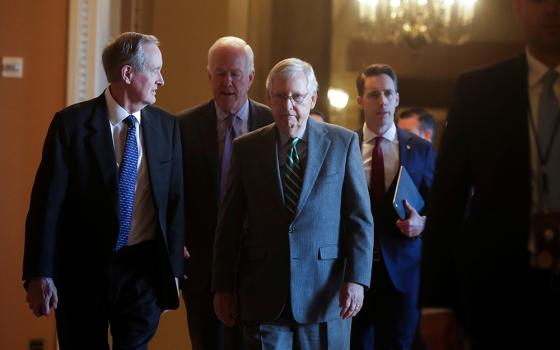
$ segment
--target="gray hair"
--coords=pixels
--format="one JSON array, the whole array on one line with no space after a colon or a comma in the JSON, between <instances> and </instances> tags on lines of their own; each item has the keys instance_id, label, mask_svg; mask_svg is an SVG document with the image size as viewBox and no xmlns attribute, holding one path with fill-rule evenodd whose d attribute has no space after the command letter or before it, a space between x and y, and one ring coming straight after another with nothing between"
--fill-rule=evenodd
<instances>
[{"instance_id":1,"label":"gray hair","mask_svg":"<svg viewBox=\"0 0 560 350\"><path fill-rule=\"evenodd\" d=\"M114 82L121 79L121 75L120 70L123 65L128 65L132 66L133 70L138 72L144 70L144 44L151 44L159 45L159 41L155 36L134 32L126 32L121 34L105 47L102 54L102 62L108 82Z\"/></svg>"},{"instance_id":2,"label":"gray hair","mask_svg":"<svg viewBox=\"0 0 560 350\"><path fill-rule=\"evenodd\" d=\"M244 50L247 61L247 71L251 73L254 69L254 54L251 47L242 39L237 37L231 36L220 37L209 49L208 52L208 58L207 69L210 70L210 65L212 57L215 51L220 48L225 47L230 47L239 48Z\"/></svg>"},{"instance_id":3,"label":"gray hair","mask_svg":"<svg viewBox=\"0 0 560 350\"><path fill-rule=\"evenodd\" d=\"M315 94L318 89L318 83L311 65L303 60L296 58L288 58L279 62L272 68L267 77L266 82L266 88L269 94L271 91L273 80L278 77L282 77L289 78L300 72L304 73L307 80L307 89L309 94Z\"/></svg>"}]
</instances>

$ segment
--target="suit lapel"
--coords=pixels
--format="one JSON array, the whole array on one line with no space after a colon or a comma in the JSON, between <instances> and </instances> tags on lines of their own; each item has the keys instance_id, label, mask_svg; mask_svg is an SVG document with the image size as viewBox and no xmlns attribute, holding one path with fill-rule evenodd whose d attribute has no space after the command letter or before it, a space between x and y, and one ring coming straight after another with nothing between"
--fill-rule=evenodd
<instances>
[{"instance_id":1,"label":"suit lapel","mask_svg":"<svg viewBox=\"0 0 560 350\"><path fill-rule=\"evenodd\" d=\"M103 181L109 192L115 215L118 215L118 176L117 167L109 119L104 94L102 94L97 99L94 111L89 122L91 133L89 140L91 145L94 156L97 161Z\"/></svg>"},{"instance_id":2,"label":"suit lapel","mask_svg":"<svg viewBox=\"0 0 560 350\"><path fill-rule=\"evenodd\" d=\"M403 130L397 127L397 135L399 142L399 163L403 166L410 172L411 167L410 160L410 152L412 152L413 146L411 139Z\"/></svg>"},{"instance_id":3,"label":"suit lapel","mask_svg":"<svg viewBox=\"0 0 560 350\"><path fill-rule=\"evenodd\" d=\"M302 186L295 217L299 214L303 208L308 197L314 185L327 153L331 142L326 136L327 132L320 124L309 118L307 124L307 132L308 138L306 163L304 167L304 173Z\"/></svg>"},{"instance_id":4,"label":"suit lapel","mask_svg":"<svg viewBox=\"0 0 560 350\"><path fill-rule=\"evenodd\" d=\"M273 200L280 204L280 206L285 208L284 198L283 193L282 178L280 170L278 155L278 141L279 137L277 128L275 126L275 122L262 130L263 144L262 152L257 152L260 156L260 166L262 166L261 172L264 174L268 173L272 170L273 175L272 180ZM286 207L286 214L289 213Z\"/></svg>"},{"instance_id":5,"label":"suit lapel","mask_svg":"<svg viewBox=\"0 0 560 350\"><path fill-rule=\"evenodd\" d=\"M158 212L162 202L161 194L166 193L164 189L166 185L165 183L166 179L162 179L159 175L160 169L160 163L169 159L172 155L166 153L161 141L166 139L162 133L163 129L154 124L152 113L145 108L141 112L142 117L141 122L141 126L143 141L143 146L145 159L149 175L150 182L154 199L155 210Z\"/></svg>"}]
</instances>

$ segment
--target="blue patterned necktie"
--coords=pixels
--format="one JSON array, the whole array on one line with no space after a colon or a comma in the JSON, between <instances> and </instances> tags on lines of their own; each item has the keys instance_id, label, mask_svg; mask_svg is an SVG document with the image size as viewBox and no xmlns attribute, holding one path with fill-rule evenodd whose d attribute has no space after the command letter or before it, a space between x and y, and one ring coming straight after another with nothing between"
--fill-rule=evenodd
<instances>
[{"instance_id":1,"label":"blue patterned necktie","mask_svg":"<svg viewBox=\"0 0 560 350\"><path fill-rule=\"evenodd\" d=\"M554 84L559 75L555 70L549 70L542 79L543 89L539 99L539 111L538 128L540 155L545 164L543 168L543 190L547 193L549 209L555 211L560 211L560 132L558 123L560 122L560 110L557 98L554 91Z\"/></svg>"},{"instance_id":2,"label":"blue patterned necktie","mask_svg":"<svg viewBox=\"0 0 560 350\"><path fill-rule=\"evenodd\" d=\"M226 184L230 166L233 143L233 141L237 135L235 127L235 121L237 116L233 114L229 115L226 121L228 128L227 127L224 143L222 158L221 172L220 193L220 199L223 199L224 193L225 195Z\"/></svg>"},{"instance_id":3,"label":"blue patterned necktie","mask_svg":"<svg viewBox=\"0 0 560 350\"><path fill-rule=\"evenodd\" d=\"M132 221L137 173L137 166L139 153L136 136L136 127L137 119L132 115L130 115L122 121L127 124L128 128L126 138L120 169L119 178L119 231L115 251L118 251L127 244Z\"/></svg>"},{"instance_id":4,"label":"blue patterned necktie","mask_svg":"<svg viewBox=\"0 0 560 350\"><path fill-rule=\"evenodd\" d=\"M299 140L299 139L295 137L290 139L290 148L287 155L284 177L284 191L285 203L288 210L294 215L296 211L302 185L302 172L299 157L296 146Z\"/></svg>"}]
</instances>

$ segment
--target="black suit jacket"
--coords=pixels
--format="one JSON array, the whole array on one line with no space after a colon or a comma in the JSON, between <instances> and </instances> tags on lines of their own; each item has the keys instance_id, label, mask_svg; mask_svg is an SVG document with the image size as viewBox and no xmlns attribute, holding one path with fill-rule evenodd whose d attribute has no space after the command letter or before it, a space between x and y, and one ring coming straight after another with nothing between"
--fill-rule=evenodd
<instances>
[{"instance_id":1,"label":"black suit jacket","mask_svg":"<svg viewBox=\"0 0 560 350\"><path fill-rule=\"evenodd\" d=\"M480 315L493 306L487 305L487 301L517 292L523 283L521 279L528 267L528 235L530 220L531 189L530 180L530 148L528 122L527 63L524 55L495 65L466 73L459 78L453 103L449 110L447 126L443 136L437 163L432 196L432 209L427 221L423 245L421 302L426 306L440 306L453 307L459 299L467 312ZM517 299L515 308L524 301Z\"/></svg>"},{"instance_id":2,"label":"black suit jacket","mask_svg":"<svg viewBox=\"0 0 560 350\"><path fill-rule=\"evenodd\" d=\"M119 228L118 213L118 173L105 98L103 94L97 98L70 106L59 112L54 116L45 141L42 158L32 191L30 207L27 218L23 277L26 281L37 276L52 277L60 291L67 295L100 290L111 262ZM152 106L147 106L142 110L141 128L155 211L158 223L156 235L159 248L159 259L161 294L159 300L160 306L167 309L179 307L174 277L182 277L183 217L183 194L181 153L178 123L167 112Z\"/></svg>"},{"instance_id":3,"label":"black suit jacket","mask_svg":"<svg viewBox=\"0 0 560 350\"><path fill-rule=\"evenodd\" d=\"M185 263L186 279L183 290L188 293L210 293L213 248L219 202L219 194L221 174L221 164L218 152L217 129L217 119L214 100L195 106L178 114L181 133L185 190L185 242L191 256ZM273 121L272 115L268 107L255 101L249 100L249 132L269 124Z\"/></svg>"}]
</instances>

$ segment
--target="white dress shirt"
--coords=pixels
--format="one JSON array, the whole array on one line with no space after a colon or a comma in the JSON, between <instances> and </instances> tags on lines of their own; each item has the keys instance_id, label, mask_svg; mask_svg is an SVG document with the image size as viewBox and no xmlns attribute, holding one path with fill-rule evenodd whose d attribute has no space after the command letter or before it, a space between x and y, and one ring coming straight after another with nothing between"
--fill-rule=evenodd
<instances>
[{"instance_id":1,"label":"white dress shirt","mask_svg":"<svg viewBox=\"0 0 560 350\"><path fill-rule=\"evenodd\" d=\"M371 181L372 159L372 154L375 144L375 137L380 136L383 138L380 145L383 153L384 167L385 191L390 187L399 169L400 164L399 157L399 142L396 127L394 123L391 126L384 134L378 135L368 129L366 124L364 122L363 129L362 155L364 170L369 188Z\"/></svg>"}]
</instances>

